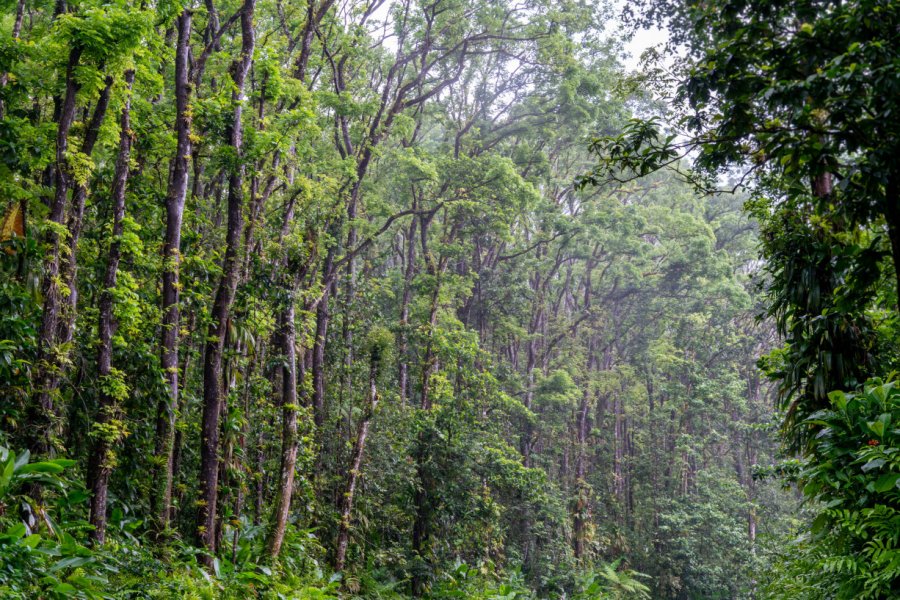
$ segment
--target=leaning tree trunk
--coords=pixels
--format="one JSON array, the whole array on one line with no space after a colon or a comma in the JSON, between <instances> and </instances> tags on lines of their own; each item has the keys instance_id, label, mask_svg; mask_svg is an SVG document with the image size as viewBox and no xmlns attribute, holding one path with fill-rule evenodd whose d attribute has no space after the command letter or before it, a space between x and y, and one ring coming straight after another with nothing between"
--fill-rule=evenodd
<instances>
[{"instance_id":1,"label":"leaning tree trunk","mask_svg":"<svg viewBox=\"0 0 900 600\"><path fill-rule=\"evenodd\" d=\"M60 280L68 290L68 294L61 300L59 321L57 327L57 342L64 345L72 341L78 299L77 286L77 248L82 229L85 204L89 192L87 182L82 182L75 188L67 221L69 252L61 256L60 271ZM98 139L101 127L105 119L111 95L114 80L113 76L106 76L104 87L101 91L81 145L81 154L90 157Z\"/></svg>"},{"instance_id":2,"label":"leaning tree trunk","mask_svg":"<svg viewBox=\"0 0 900 600\"><path fill-rule=\"evenodd\" d=\"M189 174L189 158L192 154L190 101L191 89L189 81L190 40L192 13L186 8L177 19L178 34L175 63L175 91L176 113L175 130L177 139L175 156L172 161L172 174L166 198L166 229L163 253L164 265L162 279L162 334L161 363L168 393L158 402L157 411L155 454L163 463L154 467L152 479L151 504L160 530L164 530L169 524L173 482L173 455L175 432L175 412L179 396L178 365L178 345L180 325L179 288L180 240Z\"/></svg>"},{"instance_id":3,"label":"leaning tree trunk","mask_svg":"<svg viewBox=\"0 0 900 600\"><path fill-rule=\"evenodd\" d=\"M219 418L222 406L222 359L229 317L239 274L239 250L243 221L243 187L244 165L239 163L229 176L228 193L228 219L226 237L226 250L222 274L214 302L207 339L204 363L203 408L201 431L200 503L197 518L197 530L200 543L207 552L202 559L205 565L211 566L216 549L215 523L218 488L218 468ZM232 98L234 109L229 130L229 142L240 162L243 142L242 116L244 100L244 84L251 65L255 42L253 24L253 14L256 0L247 0L241 10L242 43L241 56L234 64L232 74L234 89Z\"/></svg>"},{"instance_id":4,"label":"leaning tree trunk","mask_svg":"<svg viewBox=\"0 0 900 600\"><path fill-rule=\"evenodd\" d=\"M105 537L108 482L114 463L113 447L122 437L122 429L114 424L118 417L117 402L122 399L111 392L112 387L104 384L112 375L112 337L115 327L113 312L113 290L116 285L118 267L121 255L121 238L124 229L125 195L132 141L130 117L131 98L130 91L133 85L135 73L130 69L125 75L128 96L122 110L120 122L121 132L112 190L113 212L112 238L107 261L104 283L99 302L99 323L98 376L100 391L96 424L93 432L96 436L90 459L89 471L91 492L90 521L94 528L90 535L94 543L103 544Z\"/></svg>"},{"instance_id":5,"label":"leaning tree trunk","mask_svg":"<svg viewBox=\"0 0 900 600\"><path fill-rule=\"evenodd\" d=\"M335 571L343 571L347 551L354 496L358 481L361 475L360 471L368 433L371 421L378 404L378 397L376 385L381 357L381 349L374 346L370 358L370 365L368 403L367 410L359 425L352 452L346 487L342 498L341 517L336 545L335 566Z\"/></svg>"}]
</instances>

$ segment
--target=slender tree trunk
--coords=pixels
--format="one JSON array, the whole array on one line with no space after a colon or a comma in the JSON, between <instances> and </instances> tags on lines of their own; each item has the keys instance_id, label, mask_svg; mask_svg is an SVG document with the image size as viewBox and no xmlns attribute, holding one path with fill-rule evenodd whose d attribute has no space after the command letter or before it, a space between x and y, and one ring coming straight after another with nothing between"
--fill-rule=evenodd
<instances>
[{"instance_id":1,"label":"slender tree trunk","mask_svg":"<svg viewBox=\"0 0 900 600\"><path fill-rule=\"evenodd\" d=\"M416 489L414 500L414 508L415 516L412 534L412 549L415 559L422 563L428 563L425 554L425 548L429 538L430 530L429 526L431 513L430 498L431 479L425 465L427 440L424 434L420 434L418 438L417 449L415 458L417 467L417 477L419 484ZM413 597L421 597L425 590L425 579L420 571L425 564L419 564L413 573L411 581L411 590Z\"/></svg>"},{"instance_id":2,"label":"slender tree trunk","mask_svg":"<svg viewBox=\"0 0 900 600\"><path fill-rule=\"evenodd\" d=\"M118 416L117 402L122 399L111 394L104 380L112 375L112 337L115 327L113 312L113 290L116 285L118 267L121 255L121 237L124 229L123 222L125 214L125 194L129 169L132 135L130 117L131 97L130 92L133 85L135 73L131 69L125 73L125 82L128 90L120 121L121 134L112 190L113 216L112 238L108 255L103 289L99 301L99 323L98 376L100 391L96 421L100 428L95 427L96 436L90 459L89 471L91 478L89 484L92 494L90 510L90 522L94 528L90 535L94 543L103 544L105 537L108 482L115 460L112 448L121 439L122 433L119 427L111 424Z\"/></svg>"},{"instance_id":3,"label":"slender tree trunk","mask_svg":"<svg viewBox=\"0 0 900 600\"><path fill-rule=\"evenodd\" d=\"M536 367L538 350L538 334L543 312L543 299L540 291L539 278L536 273L533 279L532 289L535 294L535 302L536 306L529 327L529 339L527 344L526 373L526 386L524 402L525 408L531 411L533 404L535 380L534 372ZM532 461L531 457L534 432L531 421L527 420L524 424L520 450L523 457L523 464L526 468L531 467Z\"/></svg>"},{"instance_id":4,"label":"slender tree trunk","mask_svg":"<svg viewBox=\"0 0 900 600\"><path fill-rule=\"evenodd\" d=\"M412 536L412 550L417 559L424 562L428 560L425 553L430 531L432 479L427 466L429 440L424 430L418 436L416 453L417 477L419 482L414 499L414 507L415 515ZM434 290L431 297L428 336L422 367L422 381L420 401L420 410L430 412L432 405L429 383L436 364L433 345L433 333L436 326L440 294L440 268L428 247L428 228L435 213L431 213L428 217L422 218L420 224L420 240L423 254L429 273L433 279ZM424 593L425 581L418 568L412 577L411 590L414 597L420 597Z\"/></svg>"},{"instance_id":5,"label":"slender tree trunk","mask_svg":"<svg viewBox=\"0 0 900 600\"><path fill-rule=\"evenodd\" d=\"M574 542L573 551L575 559L582 559L585 554L585 538L586 526L589 521L589 502L586 478L586 445L588 428L589 386L585 388L577 414L576 433L576 453L575 480L576 502L573 521L573 534ZM588 345L588 374L592 363L593 345L593 340Z\"/></svg>"},{"instance_id":6,"label":"slender tree trunk","mask_svg":"<svg viewBox=\"0 0 900 600\"><path fill-rule=\"evenodd\" d=\"M442 270L437 263L428 248L428 228L430 224L430 219L423 219L420 225L420 236L423 255L425 256L429 274L432 278L433 289L431 297L426 347L423 362L420 406L421 410L430 411L432 402L430 392L430 380L437 366L437 362L434 350L433 340L439 307L441 278Z\"/></svg>"},{"instance_id":7,"label":"slender tree trunk","mask_svg":"<svg viewBox=\"0 0 900 600\"><path fill-rule=\"evenodd\" d=\"M415 272L415 258L417 218L414 214L408 229L406 239L407 244L406 251L406 261L404 275L404 280L401 304L399 330L398 361L399 365L398 386L401 404L405 404L411 392L409 388L409 365L408 361L409 331L409 306L411 301L412 287L412 282Z\"/></svg>"},{"instance_id":8,"label":"slender tree trunk","mask_svg":"<svg viewBox=\"0 0 900 600\"><path fill-rule=\"evenodd\" d=\"M231 307L234 298L239 272L239 250L243 221L243 184L244 166L240 164L234 168L229 177L228 194L228 219L226 237L226 250L222 274L213 307L208 334L204 361L203 410L201 429L200 505L198 510L197 529L200 543L207 551L203 558L204 565L211 566L216 549L215 523L218 488L218 469L219 419L222 406L223 391L221 387L223 351ZM229 142L240 161L243 142L242 116L244 100L244 84L251 64L255 43L253 24L254 0L246 0L241 10L242 45L240 58L235 62L232 73L234 86L233 96L234 110L229 130Z\"/></svg>"},{"instance_id":9,"label":"slender tree trunk","mask_svg":"<svg viewBox=\"0 0 900 600\"><path fill-rule=\"evenodd\" d=\"M14 42L18 42L20 35L24 16L25 0L17 0L16 14L11 37ZM0 76L0 88L4 88L8 85L9 76L9 72L3 72ZM5 107L1 99L0 101L0 119L5 115Z\"/></svg>"},{"instance_id":10,"label":"slender tree trunk","mask_svg":"<svg viewBox=\"0 0 900 600\"><path fill-rule=\"evenodd\" d=\"M327 339L327 334L330 318L328 303L330 294L327 286L316 310L316 330L312 358L313 400L314 420L317 434L321 435L325 420L325 350ZM334 268L334 247L328 249L323 270L323 276L326 280L326 287L328 276Z\"/></svg>"},{"instance_id":11,"label":"slender tree trunk","mask_svg":"<svg viewBox=\"0 0 900 600\"><path fill-rule=\"evenodd\" d=\"M61 299L60 314L57 330L57 343L66 344L72 341L78 301L77 282L77 248L82 229L85 204L89 192L87 184L80 184L74 190L67 222L69 252L62 254L60 268L60 279L69 292ZM107 112L114 80L113 76L106 76L104 87L100 94L81 146L81 154L91 157Z\"/></svg>"},{"instance_id":12,"label":"slender tree trunk","mask_svg":"<svg viewBox=\"0 0 900 600\"><path fill-rule=\"evenodd\" d=\"M61 291L58 282L60 255L62 241L59 227L63 224L71 177L67 163L69 133L75 118L77 93L80 87L74 75L83 51L79 45L70 50L66 73L65 95L60 106L57 131L55 163L53 169L56 187L49 208L48 220L57 226L48 228L45 240L46 254L42 287L43 302L41 323L38 336L37 357L33 379L34 394L28 411L29 433L29 447L35 455L43 455L48 453L52 445L55 416L54 401L57 374L59 367L56 355L55 340Z\"/></svg>"},{"instance_id":13,"label":"slender tree trunk","mask_svg":"<svg viewBox=\"0 0 900 600\"><path fill-rule=\"evenodd\" d=\"M175 414L178 404L179 389L178 364L180 320L179 289L180 239L189 175L189 159L192 154L189 67L192 12L186 8L177 19L178 34L175 59L176 151L172 161L172 175L166 197L166 229L163 254L162 299L162 332L161 364L167 387L167 396L160 399L157 410L155 453L163 464L154 466L151 493L151 505L160 530L166 529L169 523L173 481L173 452L175 433Z\"/></svg>"},{"instance_id":14,"label":"slender tree trunk","mask_svg":"<svg viewBox=\"0 0 900 600\"><path fill-rule=\"evenodd\" d=\"M575 479L575 486L576 498L573 519L573 552L576 559L580 560L585 557L586 527L590 519L590 507L589 490L586 479L586 449L588 429L588 418L590 402L590 381L586 381L580 405L576 416ZM591 311L593 296L592 276L594 265L594 259L590 258L587 262L585 273L585 285L583 306L585 311ZM592 337L588 340L585 372L588 379L595 366L595 341Z\"/></svg>"},{"instance_id":15,"label":"slender tree trunk","mask_svg":"<svg viewBox=\"0 0 900 600\"><path fill-rule=\"evenodd\" d=\"M360 470L370 424L378 403L378 396L376 386L380 357L375 354L379 351L373 350L370 363L368 402L367 410L359 425L351 456L350 469L348 473L347 482L342 499L341 518L336 545L335 571L342 571L344 567L348 545L354 495L361 474Z\"/></svg>"},{"instance_id":16,"label":"slender tree trunk","mask_svg":"<svg viewBox=\"0 0 900 600\"><path fill-rule=\"evenodd\" d=\"M282 445L280 474L271 528L267 544L267 552L271 558L278 557L286 531L294 484L296 462L298 450L297 421L297 365L294 297L291 293L280 316L283 359L282 376Z\"/></svg>"}]
</instances>

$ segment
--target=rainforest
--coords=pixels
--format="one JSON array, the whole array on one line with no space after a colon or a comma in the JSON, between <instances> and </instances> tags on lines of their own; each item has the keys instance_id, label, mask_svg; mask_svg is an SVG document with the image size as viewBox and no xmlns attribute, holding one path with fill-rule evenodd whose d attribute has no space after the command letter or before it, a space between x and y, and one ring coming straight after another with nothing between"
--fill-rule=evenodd
<instances>
[{"instance_id":1,"label":"rainforest","mask_svg":"<svg viewBox=\"0 0 900 600\"><path fill-rule=\"evenodd\" d=\"M0 0L0 599L146 599L803 600L900 598L900 1L888 0Z\"/></svg>"}]
</instances>

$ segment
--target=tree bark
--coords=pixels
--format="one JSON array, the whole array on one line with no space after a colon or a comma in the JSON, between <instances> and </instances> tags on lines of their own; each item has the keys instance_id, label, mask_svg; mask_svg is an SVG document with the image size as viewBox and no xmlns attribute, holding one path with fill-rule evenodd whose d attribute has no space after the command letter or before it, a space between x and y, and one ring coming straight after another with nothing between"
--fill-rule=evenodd
<instances>
[{"instance_id":1,"label":"tree bark","mask_svg":"<svg viewBox=\"0 0 900 600\"><path fill-rule=\"evenodd\" d=\"M342 571L344 567L348 545L354 495L361 474L360 470L370 424L378 403L378 396L376 387L380 357L373 352L370 361L368 403L367 410L359 425L352 452L346 487L342 498L341 517L336 545L335 571Z\"/></svg>"},{"instance_id":2,"label":"tree bark","mask_svg":"<svg viewBox=\"0 0 900 600\"><path fill-rule=\"evenodd\" d=\"M267 544L267 553L272 558L276 558L280 551L286 531L294 484L296 462L298 449L297 424L297 370L295 318L294 298L291 294L279 319L281 323L281 337L283 355L282 378L282 410L283 416L281 466L272 523Z\"/></svg>"},{"instance_id":3,"label":"tree bark","mask_svg":"<svg viewBox=\"0 0 900 600\"><path fill-rule=\"evenodd\" d=\"M201 426L201 462L199 483L201 499L197 517L197 530L200 543L207 552L202 560L207 567L211 566L216 550L215 522L218 488L218 467L219 419L222 406L222 359L231 306L235 295L239 271L239 249L243 224L243 187L244 165L239 163L230 173L228 188L228 219L226 237L226 250L222 273L214 303L208 332L204 362L203 411ZM241 13L242 44L240 57L234 64L232 74L234 89L232 97L234 108L229 131L229 142L240 162L243 143L242 117L244 101L244 85L252 60L255 43L253 24L254 0L246 0Z\"/></svg>"},{"instance_id":4,"label":"tree bark","mask_svg":"<svg viewBox=\"0 0 900 600\"><path fill-rule=\"evenodd\" d=\"M885 209L884 213L888 229L894 267L896 290L900 299L900 176L890 176L886 188ZM900 310L900 301L898 301L898 310Z\"/></svg>"},{"instance_id":5,"label":"tree bark","mask_svg":"<svg viewBox=\"0 0 900 600\"><path fill-rule=\"evenodd\" d=\"M404 273L404 280L401 304L399 330L398 359L398 388L401 404L405 404L411 393L409 386L409 365L408 361L409 331L409 308L412 292L412 282L415 272L416 232L418 218L414 215L409 226L406 237L406 261ZM417 206L414 201L413 208Z\"/></svg>"},{"instance_id":6,"label":"tree bark","mask_svg":"<svg viewBox=\"0 0 900 600\"><path fill-rule=\"evenodd\" d=\"M327 334L330 318L328 303L330 295L327 280L334 268L334 247L328 249L323 270L323 278L326 282L326 288L316 310L316 330L312 358L313 400L314 420L317 434L321 434L325 419L325 350L327 339Z\"/></svg>"},{"instance_id":7,"label":"tree bark","mask_svg":"<svg viewBox=\"0 0 900 600\"><path fill-rule=\"evenodd\" d=\"M167 396L160 399L157 409L155 453L163 464L154 466L151 493L151 505L160 530L166 529L169 523L173 481L173 455L175 424L175 412L178 404L179 388L178 365L180 320L179 291L180 240L189 174L189 161L192 151L190 102L191 90L189 67L192 12L186 8L177 19L178 34L175 59L176 151L172 161L172 176L168 187L166 201L166 228L163 254L164 266L162 278L162 319L161 364L167 387Z\"/></svg>"},{"instance_id":8,"label":"tree bark","mask_svg":"<svg viewBox=\"0 0 900 600\"><path fill-rule=\"evenodd\" d=\"M33 382L34 394L28 412L29 431L28 436L29 447L34 455L46 455L52 446L55 411L54 404L55 380L59 366L56 356L55 340L61 291L58 283L61 243L60 229L64 221L66 203L71 181L66 155L68 150L69 134L76 112L76 97L80 87L74 75L83 50L78 45L70 50L66 72L65 95L60 106L56 139L56 151L54 168L55 192L50 204L48 220L55 225L48 228L44 242L47 248L42 285L43 306L41 323L38 336L37 353Z\"/></svg>"},{"instance_id":9,"label":"tree bark","mask_svg":"<svg viewBox=\"0 0 900 600\"><path fill-rule=\"evenodd\" d=\"M69 292L61 301L59 322L57 328L57 343L66 344L72 341L78 300L77 285L77 248L82 229L85 204L89 192L87 184L79 184L74 191L67 221L69 252L61 256L60 279ZM105 80L105 85L98 98L81 147L81 153L90 157L99 136L100 129L105 119L111 95L114 78L108 75Z\"/></svg>"},{"instance_id":10,"label":"tree bark","mask_svg":"<svg viewBox=\"0 0 900 600\"><path fill-rule=\"evenodd\" d=\"M127 95L120 119L120 141L112 188L113 218L112 235L104 279L104 285L99 302L99 322L98 377L100 391L96 421L101 427L93 432L96 437L90 460L89 473L92 480L88 483L92 493L90 512L90 523L94 527L90 535L95 544L103 544L105 537L108 482L115 462L112 447L121 439L122 431L116 426L103 428L117 418L117 404L120 399L111 394L103 380L112 374L112 337L115 327L113 312L113 290L116 285L118 267L121 255L121 237L124 229L125 199L133 134L130 121L131 91L135 76L134 69L125 73Z\"/></svg>"}]
</instances>

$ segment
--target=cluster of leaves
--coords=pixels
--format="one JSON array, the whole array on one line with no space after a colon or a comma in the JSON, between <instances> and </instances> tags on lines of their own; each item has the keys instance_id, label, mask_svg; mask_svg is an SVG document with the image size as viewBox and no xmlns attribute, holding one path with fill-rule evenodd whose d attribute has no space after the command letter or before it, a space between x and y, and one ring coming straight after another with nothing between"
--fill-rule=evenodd
<instances>
[{"instance_id":1,"label":"cluster of leaves","mask_svg":"<svg viewBox=\"0 0 900 600\"><path fill-rule=\"evenodd\" d=\"M80 543L86 523L77 516L88 495L79 486L66 478L63 472L75 463L65 458L33 462L27 450L18 454L0 445L0 564L0 595L8 597L100 598L108 582L107 577L114 567L100 559L99 555ZM39 490L42 496L36 499L30 495Z\"/></svg>"},{"instance_id":2,"label":"cluster of leaves","mask_svg":"<svg viewBox=\"0 0 900 600\"><path fill-rule=\"evenodd\" d=\"M900 465L900 389L895 381L870 380L855 393L833 392L829 394L830 406L810 416L803 425L817 432L811 441L809 453L799 477L805 495L811 503L812 526L779 557L784 563L774 579L766 585L775 598L889 598L897 596L900 577Z\"/></svg>"}]
</instances>

